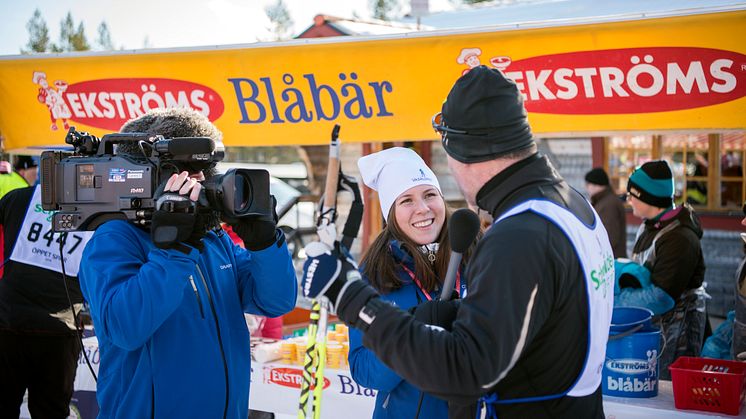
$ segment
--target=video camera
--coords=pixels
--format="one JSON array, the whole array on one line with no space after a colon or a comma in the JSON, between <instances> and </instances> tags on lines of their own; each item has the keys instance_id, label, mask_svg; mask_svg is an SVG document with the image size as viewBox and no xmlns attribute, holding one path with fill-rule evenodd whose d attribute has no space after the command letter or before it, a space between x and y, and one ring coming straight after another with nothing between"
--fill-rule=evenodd
<instances>
[{"instance_id":1,"label":"video camera","mask_svg":"<svg viewBox=\"0 0 746 419\"><path fill-rule=\"evenodd\" d=\"M154 196L160 186L173 174L186 170L193 173L210 168L225 157L223 144L206 137L184 137L167 139L162 136L143 133L117 133L104 135L101 139L88 133L75 131L75 127L71 127L64 141L74 147L74 152L46 151L41 154L41 191L42 209L55 212L52 219L52 227L55 232L94 230L104 222L115 219L128 220L140 225L148 225L156 208ZM220 211L225 221L231 222L243 217L272 218L273 211L269 188L269 172L259 169L231 169L226 172L202 182L203 187L194 211ZM115 145L132 144L140 148L141 154L117 153Z\"/></svg>"}]
</instances>

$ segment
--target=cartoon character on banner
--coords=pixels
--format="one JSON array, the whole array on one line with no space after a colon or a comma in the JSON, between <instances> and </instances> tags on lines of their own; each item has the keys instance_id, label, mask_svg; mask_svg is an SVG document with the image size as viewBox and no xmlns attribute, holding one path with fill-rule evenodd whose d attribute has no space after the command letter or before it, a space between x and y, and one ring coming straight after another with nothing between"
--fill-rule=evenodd
<instances>
[{"instance_id":1,"label":"cartoon character on banner","mask_svg":"<svg viewBox=\"0 0 746 419\"><path fill-rule=\"evenodd\" d=\"M72 116L71 112L62 95L67 90L68 85L65 81L57 80L54 83L54 87L49 86L47 79L46 73L41 71L35 71L33 74L33 82L39 85L38 94L37 98L39 102L45 104L49 110L52 123L50 129L54 131L58 130L57 120L61 118L65 130L69 129L68 119Z\"/></svg>"},{"instance_id":2,"label":"cartoon character on banner","mask_svg":"<svg viewBox=\"0 0 746 419\"><path fill-rule=\"evenodd\" d=\"M456 60L458 64L466 64L469 68L462 70L462 76L466 74L473 68L477 67L482 64L479 57L482 52L480 48L464 48Z\"/></svg>"},{"instance_id":3,"label":"cartoon character on banner","mask_svg":"<svg viewBox=\"0 0 746 419\"><path fill-rule=\"evenodd\" d=\"M456 60L458 64L466 64L469 68L463 70L462 75L467 74L471 69L481 65L480 55L483 53L480 48L463 48ZM512 62L511 58L507 56L496 56L489 59L491 65L501 71L505 71Z\"/></svg>"}]
</instances>

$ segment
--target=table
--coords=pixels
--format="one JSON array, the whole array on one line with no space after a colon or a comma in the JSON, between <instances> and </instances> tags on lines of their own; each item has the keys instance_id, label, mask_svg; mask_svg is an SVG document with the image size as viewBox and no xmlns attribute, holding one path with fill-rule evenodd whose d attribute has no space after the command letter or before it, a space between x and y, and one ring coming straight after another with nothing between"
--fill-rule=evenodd
<instances>
[{"instance_id":1,"label":"table","mask_svg":"<svg viewBox=\"0 0 746 419\"><path fill-rule=\"evenodd\" d=\"M276 419L296 419L302 371L300 366L275 362L261 363L252 361L251 388L249 405L253 409L276 413ZM374 407L376 391L359 385L352 378L348 369L325 369L325 386L323 392L322 419L348 419L353 411L355 418L371 418ZM734 417L697 411L675 410L671 381L659 381L659 396L652 398L638 399L604 396L604 409L607 419L667 418L711 418L715 417L730 418ZM96 385L82 355L79 361L75 383L75 391L71 405L71 418L94 419L99 410L95 398ZM84 345L94 370L97 372L100 359L96 337L84 338ZM31 418L23 405L21 415L21 419Z\"/></svg>"}]
</instances>

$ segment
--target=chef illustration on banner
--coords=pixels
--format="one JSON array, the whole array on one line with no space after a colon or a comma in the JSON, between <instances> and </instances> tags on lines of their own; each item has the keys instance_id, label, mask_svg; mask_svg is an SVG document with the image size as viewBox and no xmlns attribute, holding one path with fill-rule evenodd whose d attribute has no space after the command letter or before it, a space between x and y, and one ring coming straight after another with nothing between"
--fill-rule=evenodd
<instances>
[{"instance_id":1,"label":"chef illustration on banner","mask_svg":"<svg viewBox=\"0 0 746 419\"><path fill-rule=\"evenodd\" d=\"M65 275L77 276L82 253L93 232L85 232L81 231L58 233L53 232L51 221L53 212L42 210L40 195L40 186L36 185L34 192L16 242L10 258L15 261L62 273L62 267L60 261L60 242L63 248Z\"/></svg>"},{"instance_id":2,"label":"chef illustration on banner","mask_svg":"<svg viewBox=\"0 0 746 419\"><path fill-rule=\"evenodd\" d=\"M71 111L64 99L62 94L68 89L68 84L62 80L55 80L54 87L50 86L45 72L41 71L34 71L32 79L33 83L39 85L38 94L37 98L39 102L45 104L49 110L51 122L50 129L54 131L58 130L57 120L61 119L65 130L69 129L68 119L72 117Z\"/></svg>"}]
</instances>

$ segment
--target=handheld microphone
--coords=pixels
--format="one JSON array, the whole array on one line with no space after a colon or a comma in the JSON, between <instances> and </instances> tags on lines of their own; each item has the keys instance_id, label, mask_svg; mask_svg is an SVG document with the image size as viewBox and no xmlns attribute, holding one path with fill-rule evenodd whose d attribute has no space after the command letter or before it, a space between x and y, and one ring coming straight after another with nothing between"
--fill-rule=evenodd
<instances>
[{"instance_id":1,"label":"handheld microphone","mask_svg":"<svg viewBox=\"0 0 746 419\"><path fill-rule=\"evenodd\" d=\"M449 241L451 248L451 253L447 271L442 290L440 300L446 301L450 299L453 289L460 264L463 254L469 247L475 239L480 229L480 221L478 215L469 209L463 208L454 212L450 218L448 225Z\"/></svg>"},{"instance_id":2,"label":"handheld microphone","mask_svg":"<svg viewBox=\"0 0 746 419\"><path fill-rule=\"evenodd\" d=\"M155 142L154 145L155 150L160 153L167 153L174 156L209 154L215 150L216 146L215 141L208 137L181 137L183 138L167 139L163 139Z\"/></svg>"}]
</instances>

